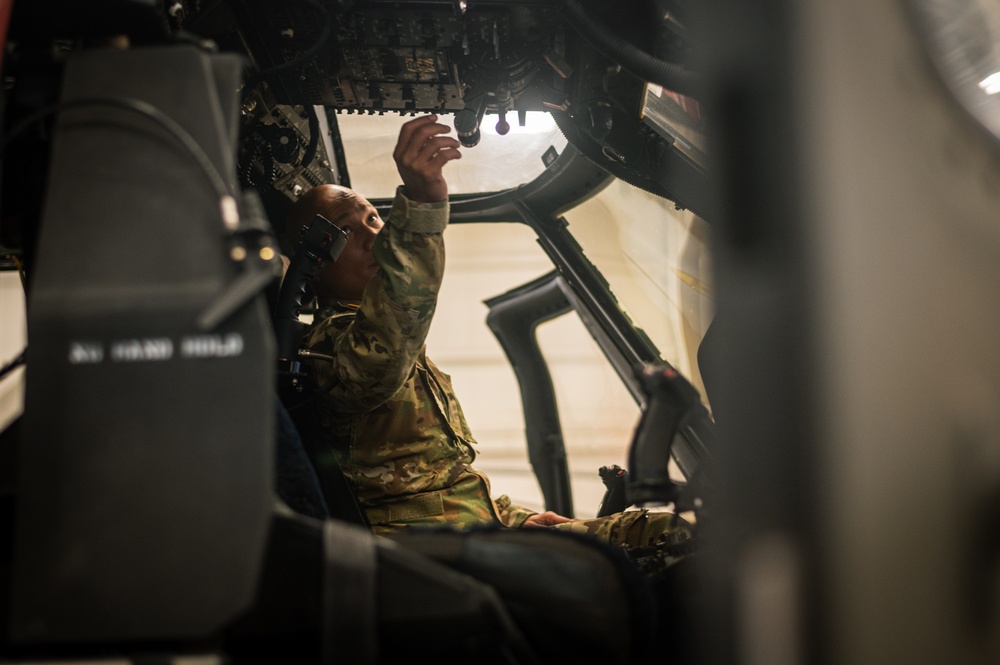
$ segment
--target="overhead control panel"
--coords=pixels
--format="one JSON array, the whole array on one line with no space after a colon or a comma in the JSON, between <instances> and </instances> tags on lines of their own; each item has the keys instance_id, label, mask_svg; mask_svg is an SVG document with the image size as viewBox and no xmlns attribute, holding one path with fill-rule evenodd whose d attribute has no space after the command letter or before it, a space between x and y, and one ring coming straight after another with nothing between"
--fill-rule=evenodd
<instances>
[{"instance_id":1,"label":"overhead control panel","mask_svg":"<svg viewBox=\"0 0 1000 665\"><path fill-rule=\"evenodd\" d=\"M684 133L675 118L667 123L662 108L648 109L650 83L670 106L685 109L696 105L698 77L689 67L691 11L686 0L634 0L613 4L591 0L501 0L483 1L447 0L294 0L233 0L215 3L188 0L175 3L174 28L213 40L223 50L245 53L249 63L242 93L247 114L253 104L323 107L331 113L434 113L452 115L458 139L468 148L477 145L486 115L502 136L529 111L551 111L569 142L611 174L709 218L710 198L705 165L702 114L681 113ZM346 172L330 178L347 185Z\"/></svg>"}]
</instances>

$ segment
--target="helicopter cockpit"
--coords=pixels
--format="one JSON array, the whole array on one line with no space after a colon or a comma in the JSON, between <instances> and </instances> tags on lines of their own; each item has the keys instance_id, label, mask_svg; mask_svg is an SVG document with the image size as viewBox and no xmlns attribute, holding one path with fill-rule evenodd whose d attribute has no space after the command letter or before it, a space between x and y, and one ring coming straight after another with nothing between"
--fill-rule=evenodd
<instances>
[{"instance_id":1,"label":"helicopter cockpit","mask_svg":"<svg viewBox=\"0 0 1000 665\"><path fill-rule=\"evenodd\" d=\"M529 662L547 652L493 595L502 579L473 592L457 561L451 574L416 551L387 550L351 530L307 526L285 513L272 516L273 384L295 375L295 349L273 348L267 292L277 280L280 254L297 253L281 243L283 213L304 192L322 182L363 187L379 206L378 181L363 185L364 163L381 151L373 134L403 117L428 111L447 115L470 154L484 154L452 196L452 224L491 228L519 226L545 269L487 294L488 325L516 375L514 419L524 418L519 474L539 507L575 515L571 475L552 379L533 332L539 325L571 311L632 407L616 426L628 438L641 412L649 433L625 460L625 440L614 445L622 465L600 506L593 495L582 512L612 511L633 502L698 506L682 489L711 448L712 419L683 375L645 379L640 370L670 365L614 296L604 275L588 258L561 215L609 186L611 168L632 184L659 211L704 205L707 189L699 113L693 99L640 80L579 37L552 3L323 3L307 0L295 4L260 2L116 3L113 21L91 20L71 8L17 4L10 17L4 162L26 159L36 166L8 173L20 196L6 199L4 234L10 264L26 276L28 345L24 414L5 430L5 444L16 451L16 483L10 479L10 642L14 653L30 660L79 648L84 653L154 640L176 649L225 635L227 653L241 661L298 653L372 659L375 625L408 636L429 629L418 608L390 600L383 578L406 578L404 596L418 588L446 605L463 592L470 600L443 613L468 624L469 650L435 650L442 662L500 646L499 662ZM599 628L577 617L575 631L637 630L648 618L620 563L557 544L550 565L604 566L611 585L580 607L623 606L627 611ZM323 580L365 580L358 593L385 597L362 613L322 589ZM681 56L683 38L653 29L643 48ZM192 612L186 599L210 583L216 600ZM573 8L583 26L606 39L610 35L583 6ZM298 553L309 574L295 582L283 571ZM68 557L82 557L69 577L52 574ZM509 143L506 169L498 169L496 140ZM364 563L364 568L327 568L325 558ZM643 652L643 648L608 649L616 661ZM524 139L541 148L525 170ZM165 544L214 542L182 553ZM691 77L679 64L667 70L681 82ZM310 448L321 476L323 452ZM298 626L276 617L287 614L304 619ZM185 571L183 583L161 569ZM640 67L661 61L644 52ZM469 237L469 250L490 241ZM381 658L396 651L380 643Z\"/></svg>"},{"instance_id":2,"label":"helicopter cockpit","mask_svg":"<svg viewBox=\"0 0 1000 665\"><path fill-rule=\"evenodd\" d=\"M0 382L0 663L251 663L275 661L581 662L789 663L996 662L998 651L996 500L1000 356L997 352L1000 13L989 0L690 2L686 0L101 0L0 0L3 81L0 193ZM694 548L643 560L547 532L418 533L397 542L374 537L348 516L351 497L332 485L324 452L303 440L330 504L348 509L324 521L297 514L275 498L275 439L308 435L282 417L300 377L296 336L282 333L274 303L285 302L296 326L310 316L308 292L281 299L285 213L308 189L326 183L355 187L387 210L395 183L387 158L398 123L427 112L445 118L466 148L451 196L449 275L430 345L469 393L469 419L480 422L483 466L527 505L581 517L633 505L670 505L695 523Z\"/></svg>"}]
</instances>

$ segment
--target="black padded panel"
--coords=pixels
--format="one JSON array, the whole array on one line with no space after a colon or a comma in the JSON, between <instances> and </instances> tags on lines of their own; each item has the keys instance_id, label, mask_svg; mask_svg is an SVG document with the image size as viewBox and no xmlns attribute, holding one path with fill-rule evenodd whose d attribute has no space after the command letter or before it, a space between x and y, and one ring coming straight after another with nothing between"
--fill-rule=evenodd
<instances>
[{"instance_id":1,"label":"black padded panel","mask_svg":"<svg viewBox=\"0 0 1000 665\"><path fill-rule=\"evenodd\" d=\"M251 301L213 331L198 331L195 318L240 271L229 258L216 189L189 153L154 121L138 113L96 104L63 112L58 120L28 316L29 340L26 403L20 452L10 635L16 643L67 643L199 638L212 634L252 602L272 503L274 345L262 297ZM155 106L186 129L227 181L233 180L235 105L219 95L238 88L238 60L183 47L75 53L67 64L62 100L134 98Z\"/></svg>"}]
</instances>

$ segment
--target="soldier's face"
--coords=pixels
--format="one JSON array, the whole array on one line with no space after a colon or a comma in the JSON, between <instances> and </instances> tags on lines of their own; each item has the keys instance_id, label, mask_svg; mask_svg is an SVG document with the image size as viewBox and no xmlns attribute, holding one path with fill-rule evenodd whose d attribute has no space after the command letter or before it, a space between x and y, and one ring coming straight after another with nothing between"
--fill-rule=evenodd
<instances>
[{"instance_id":1,"label":"soldier's face","mask_svg":"<svg viewBox=\"0 0 1000 665\"><path fill-rule=\"evenodd\" d=\"M320 277L317 292L319 296L343 299L360 300L367 284L379 269L373 255L375 239L384 225L372 204L352 191L346 190L320 213L335 225L348 231L349 238L338 260L326 267Z\"/></svg>"}]
</instances>

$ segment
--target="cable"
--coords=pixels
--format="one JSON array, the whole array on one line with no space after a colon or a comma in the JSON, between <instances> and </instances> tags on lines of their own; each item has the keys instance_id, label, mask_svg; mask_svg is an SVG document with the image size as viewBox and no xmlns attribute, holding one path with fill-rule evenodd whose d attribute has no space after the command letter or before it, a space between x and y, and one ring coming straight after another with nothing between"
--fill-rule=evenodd
<instances>
[{"instance_id":1,"label":"cable","mask_svg":"<svg viewBox=\"0 0 1000 665\"><path fill-rule=\"evenodd\" d=\"M302 157L301 164L302 168L307 168L312 162L316 156L320 132L318 115L314 106L306 104L304 108L308 119L308 126L310 134L309 142Z\"/></svg>"},{"instance_id":2,"label":"cable","mask_svg":"<svg viewBox=\"0 0 1000 665\"><path fill-rule=\"evenodd\" d=\"M288 70L303 64L314 58L326 44L332 28L333 20L328 10L316 0L304 0L304 3L309 5L322 14L323 24L320 35L316 42L308 49L289 61L260 70L248 79L244 85L241 101L245 101L254 88L263 80L270 75Z\"/></svg>"},{"instance_id":3,"label":"cable","mask_svg":"<svg viewBox=\"0 0 1000 665\"><path fill-rule=\"evenodd\" d=\"M27 347L25 347L18 356L13 359L12 361L0 368L0 381L12 371L26 362L26 357Z\"/></svg>"},{"instance_id":4,"label":"cable","mask_svg":"<svg viewBox=\"0 0 1000 665\"><path fill-rule=\"evenodd\" d=\"M317 353L304 349L298 349L298 356L302 358L309 359L316 359L332 361L336 361L336 357L326 354Z\"/></svg>"},{"instance_id":5,"label":"cable","mask_svg":"<svg viewBox=\"0 0 1000 665\"><path fill-rule=\"evenodd\" d=\"M15 255L11 255L10 257L13 261L15 265L18 272L22 288L26 290L26 277L23 262Z\"/></svg>"},{"instance_id":6,"label":"cable","mask_svg":"<svg viewBox=\"0 0 1000 665\"><path fill-rule=\"evenodd\" d=\"M197 14L191 17L186 26L186 29L193 31L201 22L207 16L225 1L223 0L210 0L201 7Z\"/></svg>"},{"instance_id":7,"label":"cable","mask_svg":"<svg viewBox=\"0 0 1000 665\"><path fill-rule=\"evenodd\" d=\"M49 116L61 113L65 111L91 107L111 107L136 113L154 121L175 138L191 155L205 174L220 198L233 197L233 193L211 159L187 130L159 108L143 100L134 98L103 97L99 98L85 98L60 102L45 107L31 114L16 124L0 143L0 158L10 141L35 124Z\"/></svg>"},{"instance_id":8,"label":"cable","mask_svg":"<svg viewBox=\"0 0 1000 665\"><path fill-rule=\"evenodd\" d=\"M323 20L323 25L320 36L317 40L315 44L295 58L287 62L281 64L266 68L257 73L261 76L266 76L293 68L315 57L326 43L332 28L332 18L327 9L316 0L304 0L304 2L312 7L322 14Z\"/></svg>"},{"instance_id":9,"label":"cable","mask_svg":"<svg viewBox=\"0 0 1000 665\"><path fill-rule=\"evenodd\" d=\"M110 107L135 113L154 121L171 135L186 150L199 166L215 190L219 200L221 218L226 229L234 232L239 225L237 198L211 159L187 130L159 108L141 99L122 97L102 97L100 98L85 98L55 103L45 107L31 114L13 126L8 134L0 142L0 158L10 141L37 123L51 115L58 114L68 110L93 107Z\"/></svg>"},{"instance_id":10,"label":"cable","mask_svg":"<svg viewBox=\"0 0 1000 665\"><path fill-rule=\"evenodd\" d=\"M675 92L697 97L699 79L697 75L680 64L667 62L647 53L613 32L590 16L578 0L565 0L566 15L575 28L602 53L616 61L631 73L645 81L655 83Z\"/></svg>"}]
</instances>

